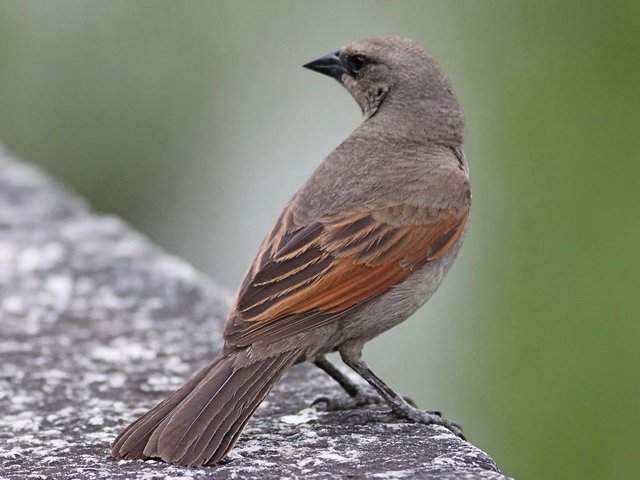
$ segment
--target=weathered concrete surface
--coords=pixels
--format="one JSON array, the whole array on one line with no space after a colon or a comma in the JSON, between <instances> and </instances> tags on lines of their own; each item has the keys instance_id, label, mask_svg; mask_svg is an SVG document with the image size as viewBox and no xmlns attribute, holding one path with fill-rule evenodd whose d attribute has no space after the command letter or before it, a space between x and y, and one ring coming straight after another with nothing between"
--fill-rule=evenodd
<instances>
[{"instance_id":1,"label":"weathered concrete surface","mask_svg":"<svg viewBox=\"0 0 640 480\"><path fill-rule=\"evenodd\" d=\"M220 345L221 328L230 297L185 263L159 250L117 218L91 214L83 203L33 167L14 161L0 150L0 478L13 480L57 478L161 479L214 478L343 478L504 479L489 456L441 428L409 424L345 425L341 416L307 408L315 397L329 393L342 395L329 378L307 365L294 369L268 398L248 426L226 464L217 467L186 469L155 462L114 461L109 454L111 441L120 429L179 386L187 376L211 359Z\"/></svg>"}]
</instances>

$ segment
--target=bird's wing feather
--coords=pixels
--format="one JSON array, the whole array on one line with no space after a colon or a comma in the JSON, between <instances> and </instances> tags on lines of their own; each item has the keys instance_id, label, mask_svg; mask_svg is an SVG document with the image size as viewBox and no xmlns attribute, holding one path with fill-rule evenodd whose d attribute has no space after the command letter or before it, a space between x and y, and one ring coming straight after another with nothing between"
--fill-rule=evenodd
<instances>
[{"instance_id":1,"label":"bird's wing feather","mask_svg":"<svg viewBox=\"0 0 640 480\"><path fill-rule=\"evenodd\" d=\"M326 217L302 227L293 226L291 207L286 208L265 240L241 286L225 329L225 338L230 345L245 346L257 341L271 342L335 320L353 308L368 301L402 281L411 273L428 261L441 257L454 245L464 229L468 216L468 206L459 210L443 210L433 214L428 221L398 225L388 220L396 207Z\"/></svg>"}]
</instances>

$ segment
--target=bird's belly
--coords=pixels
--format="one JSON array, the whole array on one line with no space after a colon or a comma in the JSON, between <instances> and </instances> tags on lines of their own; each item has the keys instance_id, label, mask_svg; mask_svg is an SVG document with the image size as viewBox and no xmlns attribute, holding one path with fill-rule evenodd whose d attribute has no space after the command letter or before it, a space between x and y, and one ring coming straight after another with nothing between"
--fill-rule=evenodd
<instances>
[{"instance_id":1,"label":"bird's belly","mask_svg":"<svg viewBox=\"0 0 640 480\"><path fill-rule=\"evenodd\" d=\"M357 339L365 342L402 322L410 316L432 296L441 284L449 270L462 243L458 241L458 245L441 258L427 263L410 275L402 282L391 289L368 302L357 310L340 320L337 328L330 343L334 344L334 350L346 341Z\"/></svg>"}]
</instances>

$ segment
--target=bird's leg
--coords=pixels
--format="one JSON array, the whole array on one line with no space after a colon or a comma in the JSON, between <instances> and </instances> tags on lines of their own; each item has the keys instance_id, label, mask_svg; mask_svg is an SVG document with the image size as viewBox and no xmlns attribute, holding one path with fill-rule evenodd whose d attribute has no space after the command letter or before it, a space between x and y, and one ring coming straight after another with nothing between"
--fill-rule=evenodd
<instances>
[{"instance_id":1,"label":"bird's leg","mask_svg":"<svg viewBox=\"0 0 640 480\"><path fill-rule=\"evenodd\" d=\"M345 391L349 395L348 399L341 398L321 397L315 399L312 405L323 404L325 405L326 410L345 410L367 405L384 403L384 400L374 392L368 391L361 386L351 380L323 355L318 355L313 362L313 363L336 381Z\"/></svg>"},{"instance_id":2,"label":"bird's leg","mask_svg":"<svg viewBox=\"0 0 640 480\"><path fill-rule=\"evenodd\" d=\"M384 399L376 393L367 390L353 381L323 355L318 355L313 362L313 363L331 377L343 388L350 398L346 399L341 398L321 397L315 399L312 405L323 404L327 410L346 410L368 405L377 405L386 403ZM415 406L412 400L405 397L404 399L409 403Z\"/></svg>"},{"instance_id":3,"label":"bird's leg","mask_svg":"<svg viewBox=\"0 0 640 480\"><path fill-rule=\"evenodd\" d=\"M321 369L337 382L345 391L349 396L354 397L361 393L361 387L351 380L332 363L323 355L318 355L312 363Z\"/></svg>"},{"instance_id":4,"label":"bird's leg","mask_svg":"<svg viewBox=\"0 0 640 480\"><path fill-rule=\"evenodd\" d=\"M404 398L396 393L377 376L361 359L359 350L355 352L349 351L341 351L342 358L344 362L370 384L384 399L391 408L391 412L382 412L371 410L360 412L356 415L360 421L369 422L381 421L384 422L389 421L393 416L403 418L417 423L442 425L461 438L465 439L462 427L455 422L446 419L441 416L440 412L432 411L423 411L407 403Z\"/></svg>"}]
</instances>

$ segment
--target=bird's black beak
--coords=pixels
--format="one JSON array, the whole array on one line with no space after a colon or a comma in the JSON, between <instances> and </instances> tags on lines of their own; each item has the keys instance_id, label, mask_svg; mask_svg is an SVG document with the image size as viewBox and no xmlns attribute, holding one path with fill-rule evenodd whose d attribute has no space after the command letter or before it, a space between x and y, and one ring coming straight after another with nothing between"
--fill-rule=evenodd
<instances>
[{"instance_id":1,"label":"bird's black beak","mask_svg":"<svg viewBox=\"0 0 640 480\"><path fill-rule=\"evenodd\" d=\"M342 75L346 73L346 71L339 56L340 51L337 51L324 56L306 64L303 67L332 77L339 81L342 79Z\"/></svg>"}]
</instances>

